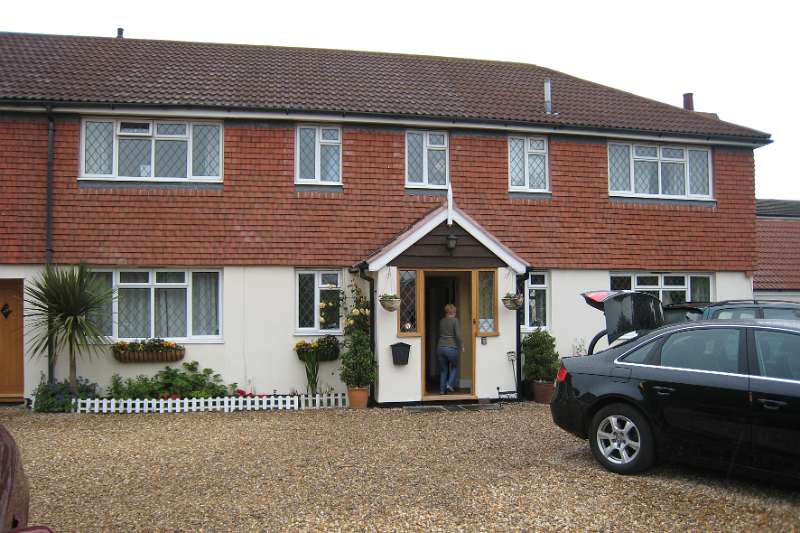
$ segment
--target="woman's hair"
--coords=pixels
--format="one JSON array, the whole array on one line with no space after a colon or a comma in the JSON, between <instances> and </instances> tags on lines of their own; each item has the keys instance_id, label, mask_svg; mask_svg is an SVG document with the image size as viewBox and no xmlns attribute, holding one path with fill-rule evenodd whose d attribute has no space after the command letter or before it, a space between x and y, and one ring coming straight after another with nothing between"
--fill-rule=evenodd
<instances>
[{"instance_id":1,"label":"woman's hair","mask_svg":"<svg viewBox=\"0 0 800 533\"><path fill-rule=\"evenodd\" d=\"M456 306L452 304L446 304L444 308L446 314L454 314L456 311Z\"/></svg>"}]
</instances>

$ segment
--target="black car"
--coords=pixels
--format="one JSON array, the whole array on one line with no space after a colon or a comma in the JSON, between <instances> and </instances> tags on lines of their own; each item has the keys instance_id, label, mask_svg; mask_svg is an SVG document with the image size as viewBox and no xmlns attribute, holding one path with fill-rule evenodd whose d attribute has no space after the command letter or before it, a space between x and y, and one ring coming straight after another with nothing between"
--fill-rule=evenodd
<instances>
[{"instance_id":1,"label":"black car","mask_svg":"<svg viewBox=\"0 0 800 533\"><path fill-rule=\"evenodd\" d=\"M589 441L593 456L608 470L622 474L632 474L645 470L658 460L675 457L723 469L738 467L772 471L800 482L800 327L796 322L755 320L710 320L668 325L594 355L563 358L551 404L552 419L562 428Z\"/></svg>"}]
</instances>

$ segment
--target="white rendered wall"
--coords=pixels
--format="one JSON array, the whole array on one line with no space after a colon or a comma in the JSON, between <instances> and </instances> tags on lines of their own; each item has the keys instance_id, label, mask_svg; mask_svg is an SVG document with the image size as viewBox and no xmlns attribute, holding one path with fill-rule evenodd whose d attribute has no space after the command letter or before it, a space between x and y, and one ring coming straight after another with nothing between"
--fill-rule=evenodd
<instances>
[{"instance_id":1,"label":"white rendered wall","mask_svg":"<svg viewBox=\"0 0 800 533\"><path fill-rule=\"evenodd\" d=\"M747 276L742 272L719 272L714 276L715 288L715 292L712 296L717 301L741 299L753 299L752 278Z\"/></svg>"},{"instance_id":2,"label":"white rendered wall","mask_svg":"<svg viewBox=\"0 0 800 533\"><path fill-rule=\"evenodd\" d=\"M295 295L294 269L290 267L227 267L223 269L222 292L223 303L222 322L223 341L207 343L182 342L186 347L186 356L183 361L169 365L178 366L185 361L198 361L202 368L211 368L220 374L226 383L236 383L242 388L258 393L288 393L292 391L304 392L306 388L305 369L292 348L298 340L315 338L295 335L294 331ZM108 385L112 374L117 373L124 377L133 377L140 374L153 375L167 363L119 363L111 356L110 348L104 348L91 357L84 357L78 360L78 374L104 387ZM29 396L40 380L47 367L45 357L32 358L26 352L25 369L25 395ZM331 387L338 392L346 390L339 377L339 361L321 363L319 382L321 388ZM23 278L27 283L42 270L37 266L0 266L0 278ZM56 373L59 380L67 376L67 356L59 356ZM351 278L345 271L344 288ZM26 339L33 333L26 327Z\"/></svg>"},{"instance_id":3,"label":"white rendered wall","mask_svg":"<svg viewBox=\"0 0 800 533\"><path fill-rule=\"evenodd\" d=\"M586 305L581 293L591 290L607 290L610 282L609 271L605 270L550 270L548 302L550 310L548 314L549 330L556 340L556 349L561 356L574 355L574 347L581 344L586 348L596 333L605 328L605 322L603 312Z\"/></svg>"},{"instance_id":4,"label":"white rendered wall","mask_svg":"<svg viewBox=\"0 0 800 533\"><path fill-rule=\"evenodd\" d=\"M795 302L800 302L800 291L779 291L759 290L755 290L753 293L755 299L762 300L777 300Z\"/></svg>"}]
</instances>

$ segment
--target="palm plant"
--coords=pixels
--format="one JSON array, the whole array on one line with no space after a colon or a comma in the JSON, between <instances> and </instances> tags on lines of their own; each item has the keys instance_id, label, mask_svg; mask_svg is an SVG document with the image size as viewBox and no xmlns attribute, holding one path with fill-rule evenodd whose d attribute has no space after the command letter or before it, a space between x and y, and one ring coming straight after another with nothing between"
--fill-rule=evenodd
<instances>
[{"instance_id":1,"label":"palm plant","mask_svg":"<svg viewBox=\"0 0 800 533\"><path fill-rule=\"evenodd\" d=\"M96 321L113 297L113 289L104 286L100 280L93 276L86 266L82 264L76 267L56 268L48 265L39 277L35 279L25 288L27 309L26 315L34 333L29 344L33 355L47 354L49 344L53 347L53 368L57 352L66 348L69 355L69 384L74 394L78 389L76 356L80 353L92 352L109 341Z\"/></svg>"}]
</instances>

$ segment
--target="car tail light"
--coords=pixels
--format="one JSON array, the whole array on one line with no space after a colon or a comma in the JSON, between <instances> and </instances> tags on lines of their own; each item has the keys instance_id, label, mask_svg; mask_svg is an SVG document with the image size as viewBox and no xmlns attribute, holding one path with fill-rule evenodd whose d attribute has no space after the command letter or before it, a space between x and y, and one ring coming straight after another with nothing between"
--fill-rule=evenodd
<instances>
[{"instance_id":1,"label":"car tail light","mask_svg":"<svg viewBox=\"0 0 800 533\"><path fill-rule=\"evenodd\" d=\"M556 376L556 382L559 383L563 383L566 379L568 376L568 372L566 368L562 365L559 370Z\"/></svg>"}]
</instances>

